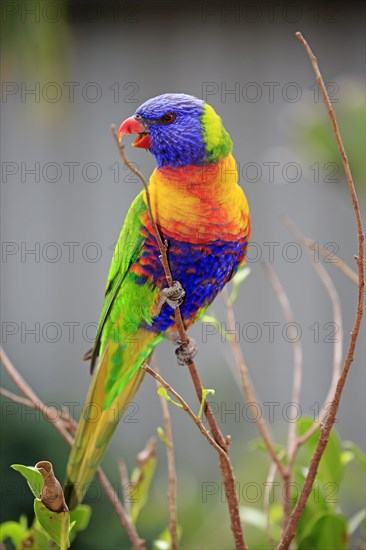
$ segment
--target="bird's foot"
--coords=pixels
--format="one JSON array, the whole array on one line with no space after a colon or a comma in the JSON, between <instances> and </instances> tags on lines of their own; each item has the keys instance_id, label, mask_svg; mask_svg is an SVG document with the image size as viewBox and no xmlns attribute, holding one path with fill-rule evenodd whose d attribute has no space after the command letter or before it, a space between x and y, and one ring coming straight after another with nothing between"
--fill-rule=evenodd
<instances>
[{"instance_id":1,"label":"bird's foot","mask_svg":"<svg viewBox=\"0 0 366 550\"><path fill-rule=\"evenodd\" d=\"M173 286L165 288L160 291L159 299L156 308L156 315L160 314L162 307L166 303L174 310L178 308L181 304L185 295L185 291L180 282L178 281L173 281Z\"/></svg>"},{"instance_id":2,"label":"bird's foot","mask_svg":"<svg viewBox=\"0 0 366 550\"><path fill-rule=\"evenodd\" d=\"M196 355L198 351L198 347L195 341L191 338L189 338L187 343L179 342L179 347L175 351L177 358L177 363L180 365L187 365L191 363Z\"/></svg>"}]
</instances>

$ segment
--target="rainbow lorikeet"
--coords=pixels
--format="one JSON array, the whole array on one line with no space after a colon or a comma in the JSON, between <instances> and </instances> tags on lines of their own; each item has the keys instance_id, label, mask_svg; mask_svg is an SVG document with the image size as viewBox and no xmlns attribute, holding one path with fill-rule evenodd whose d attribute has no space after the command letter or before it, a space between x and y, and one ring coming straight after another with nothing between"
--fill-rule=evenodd
<instances>
[{"instance_id":1,"label":"rainbow lorikeet","mask_svg":"<svg viewBox=\"0 0 366 550\"><path fill-rule=\"evenodd\" d=\"M236 163L232 155L232 141L221 120L212 107L201 100L189 95L171 93L152 98L139 107L134 115L123 122L119 130L119 138L126 134L138 134L132 145L147 149L154 155L157 165L149 180L149 191L153 216L161 235L168 243L168 257L173 278L184 288L185 295L179 302L185 327L189 328L203 313L244 262L250 233L250 218L247 200L237 181ZM124 409L133 398L142 381L145 371L140 367L149 357L158 343L165 337L174 337L176 330L174 318L174 301L167 296L162 300L167 285L146 203L146 194L143 190L132 203L124 223L114 254L106 286L105 300L100 319L92 357L92 368L97 364L67 467L66 495L71 508L76 506L83 496L87 485L93 478Z\"/></svg>"}]
</instances>

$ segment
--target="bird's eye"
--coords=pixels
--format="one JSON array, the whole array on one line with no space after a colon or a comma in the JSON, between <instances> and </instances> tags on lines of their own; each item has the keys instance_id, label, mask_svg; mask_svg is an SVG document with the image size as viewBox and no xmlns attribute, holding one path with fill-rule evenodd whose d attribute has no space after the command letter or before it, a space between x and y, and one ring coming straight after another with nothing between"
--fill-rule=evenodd
<instances>
[{"instance_id":1,"label":"bird's eye","mask_svg":"<svg viewBox=\"0 0 366 550\"><path fill-rule=\"evenodd\" d=\"M175 121L176 115L173 113L166 113L161 119L162 123L165 124L169 124Z\"/></svg>"}]
</instances>

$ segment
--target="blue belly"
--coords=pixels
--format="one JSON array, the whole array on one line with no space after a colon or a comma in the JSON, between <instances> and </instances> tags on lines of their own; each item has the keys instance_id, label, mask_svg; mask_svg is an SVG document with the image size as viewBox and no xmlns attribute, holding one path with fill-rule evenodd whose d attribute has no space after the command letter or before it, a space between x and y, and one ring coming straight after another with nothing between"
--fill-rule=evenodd
<instances>
[{"instance_id":1,"label":"blue belly","mask_svg":"<svg viewBox=\"0 0 366 550\"><path fill-rule=\"evenodd\" d=\"M186 293L180 309L184 320L188 325L212 302L235 273L245 256L247 245L247 237L245 236L234 242L215 241L207 246L177 241L169 239L168 258L173 278L181 283ZM143 247L142 254L149 261L144 265L143 274L137 280L138 284L152 283L160 288L167 286L163 269L157 253L156 244L149 238ZM164 304L160 313L154 320L153 325L143 327L147 330L155 332L165 331L174 325L174 311L168 304Z\"/></svg>"}]
</instances>

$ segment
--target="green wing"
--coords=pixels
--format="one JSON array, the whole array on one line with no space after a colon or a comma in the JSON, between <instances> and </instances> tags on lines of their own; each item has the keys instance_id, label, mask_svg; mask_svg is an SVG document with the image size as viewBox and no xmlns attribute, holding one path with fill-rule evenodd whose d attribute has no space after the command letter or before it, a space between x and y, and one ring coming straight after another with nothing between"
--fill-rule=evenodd
<instances>
[{"instance_id":1,"label":"green wing","mask_svg":"<svg viewBox=\"0 0 366 550\"><path fill-rule=\"evenodd\" d=\"M91 359L91 372L93 372L100 350L102 338L103 330L118 292L131 264L136 261L144 241L144 237L141 233L141 216L146 210L146 206L143 199L144 191L142 191L136 198L131 205L122 228L113 256L106 285L105 298L99 321L98 327Z\"/></svg>"}]
</instances>

